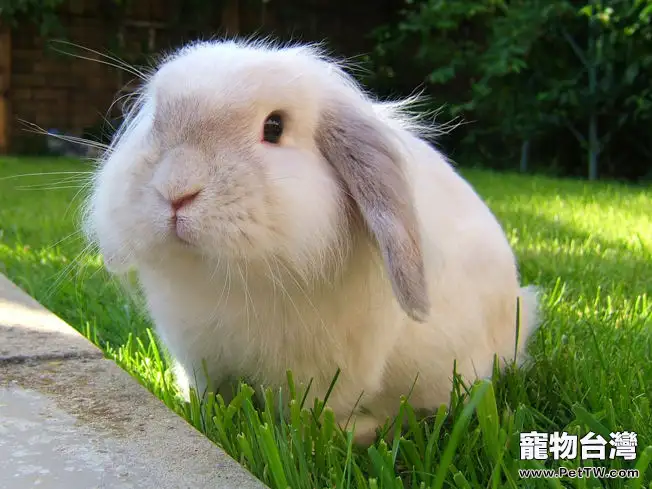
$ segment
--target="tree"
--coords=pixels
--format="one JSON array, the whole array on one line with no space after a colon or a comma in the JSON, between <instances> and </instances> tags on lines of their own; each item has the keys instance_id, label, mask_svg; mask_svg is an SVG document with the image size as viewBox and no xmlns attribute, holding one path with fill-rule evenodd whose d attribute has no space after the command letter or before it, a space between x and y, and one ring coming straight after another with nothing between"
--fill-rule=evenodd
<instances>
[{"instance_id":1,"label":"tree","mask_svg":"<svg viewBox=\"0 0 652 489\"><path fill-rule=\"evenodd\" d=\"M439 0L424 0L420 2L408 1L399 24L378 29L377 67L379 73L402 71L392 68L408 45L417 52L414 59L426 73L424 78L437 102L445 98L448 116L481 121L466 132L465 142L475 149L489 147L494 160L498 155L515 154L514 148L520 148L520 169L528 170L531 142L565 140L568 133L574 135L576 147L587 154L587 178L596 179L603 157L613 175L615 161L622 159L618 150L624 140L641 155L652 156L652 145L649 138L637 139L631 135L641 135L652 120L649 80L652 73L652 31L650 27L652 0L511 0L478 0L466 2L446 2ZM567 172L575 173L577 167L575 150L563 148L564 154L557 155L563 160ZM631 161L627 173L641 175L645 170Z\"/></svg>"}]
</instances>

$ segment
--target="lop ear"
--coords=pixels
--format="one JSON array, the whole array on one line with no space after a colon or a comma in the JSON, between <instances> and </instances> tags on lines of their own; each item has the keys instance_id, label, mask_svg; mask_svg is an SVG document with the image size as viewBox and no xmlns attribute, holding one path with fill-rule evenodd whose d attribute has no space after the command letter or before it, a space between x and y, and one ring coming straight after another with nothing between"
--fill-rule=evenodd
<instances>
[{"instance_id":1,"label":"lop ear","mask_svg":"<svg viewBox=\"0 0 652 489\"><path fill-rule=\"evenodd\" d=\"M316 134L317 147L338 173L356 204L366 225L377 242L390 277L394 293L402 308L412 319L422 322L427 319L430 307L425 276L419 229L409 186L405 178L403 157L392 140L391 129L374 115L367 115L354 105L334 101L321 115Z\"/></svg>"}]
</instances>

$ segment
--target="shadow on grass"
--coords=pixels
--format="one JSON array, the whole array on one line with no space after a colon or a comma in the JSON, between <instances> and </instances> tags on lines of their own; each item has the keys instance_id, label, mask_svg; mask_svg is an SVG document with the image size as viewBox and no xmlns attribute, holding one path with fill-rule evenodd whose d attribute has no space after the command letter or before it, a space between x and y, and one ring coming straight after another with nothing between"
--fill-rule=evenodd
<instances>
[{"instance_id":1,"label":"shadow on grass","mask_svg":"<svg viewBox=\"0 0 652 489\"><path fill-rule=\"evenodd\" d=\"M590 233L563 222L555 220L541 213L520 209L514 212L502 210L497 213L507 232L513 236L512 243L517 255L522 276L525 282L534 282L547 287L552 287L559 280L579 293L593 295L597 293L598 289L631 298L643 294L652 295L652 252L641 244L633 245L622 241L610 240L594 233Z\"/></svg>"},{"instance_id":2,"label":"shadow on grass","mask_svg":"<svg viewBox=\"0 0 652 489\"><path fill-rule=\"evenodd\" d=\"M640 185L609 181L601 181L591 182L578 179L549 177L541 175L522 174L510 172L500 172L487 170L461 169L460 173L471 182L479 193L483 195L493 195L498 188L502 195L527 199L534 195L548 199L565 198L593 200L597 197L634 198L641 196L649 196L651 185Z\"/></svg>"}]
</instances>

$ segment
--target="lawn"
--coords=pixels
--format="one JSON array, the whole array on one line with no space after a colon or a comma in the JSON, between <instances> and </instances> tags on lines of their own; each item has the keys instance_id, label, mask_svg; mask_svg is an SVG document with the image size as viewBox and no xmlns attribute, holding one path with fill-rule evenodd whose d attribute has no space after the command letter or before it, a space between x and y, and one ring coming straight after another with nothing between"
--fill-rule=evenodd
<instances>
[{"instance_id":1,"label":"lawn","mask_svg":"<svg viewBox=\"0 0 652 489\"><path fill-rule=\"evenodd\" d=\"M303 406L300 398L289 402L287 422L278 422L276 414L285 404L269 400L257 409L249 388L244 385L228 407L218 398L206 404L178 402L163 353L156 343L143 312L102 269L101 260L84 242L76 227L84 183L93 167L74 160L0 159L0 271L98 344L119 363L174 409L269 485L278 488L502 487L652 488L652 192L647 188L499 174L476 170L464 172L501 220L518 255L524 283L536 283L544 288L545 321L530 348L535 363L526 371L509 371L466 391L458 384L449 410L443 408L425 422L417 422L407 402L400 413L410 428L388 445L383 440L367 450L353 447L348 436L334 428L332 412L319 406ZM551 433L556 431L585 436L590 430L608 439L611 432L634 431L638 436L637 458L633 461L615 460L520 460L519 432ZM530 479L519 477L518 468L580 467L639 468L640 479Z\"/></svg>"}]
</instances>

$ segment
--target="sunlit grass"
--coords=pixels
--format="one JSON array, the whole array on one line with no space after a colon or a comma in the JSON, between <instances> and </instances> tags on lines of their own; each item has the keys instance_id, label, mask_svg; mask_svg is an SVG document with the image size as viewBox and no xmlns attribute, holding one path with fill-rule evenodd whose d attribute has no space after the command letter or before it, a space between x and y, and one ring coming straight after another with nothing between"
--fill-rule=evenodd
<instances>
[{"instance_id":1,"label":"sunlit grass","mask_svg":"<svg viewBox=\"0 0 652 489\"><path fill-rule=\"evenodd\" d=\"M449 411L443 408L423 424L417 421L407 402L402 404L401 416L410 428L391 443L379 442L366 451L352 446L348 435L335 428L332 413L327 407L302 405L300 393L288 404L268 397L266 404L255 402L250 388L244 384L228 406L219 397L204 405L179 403L165 359L152 336L147 318L105 273L95 251L87 249L75 226L82 198L78 186L89 175L60 172L89 172L92 167L76 161L0 159L0 271L98 344L136 378L273 488L380 487L613 487L652 487L652 446L652 414L652 198L650 189L600 183L596 184L476 171L464 172L500 218L517 253L524 283L537 283L544 288L545 323L531 345L534 363L530 370L496 375L492 382L478 383L468 394L458 383ZM554 480L519 479L517 468L578 466L580 461L534 463L519 461L518 433L535 430L544 432L567 431L583 435L591 430L608 438L611 431L636 431L639 439L638 458L635 462L611 461L595 463L614 468L638 466L644 474L640 481L580 479ZM289 422L277 421L282 410Z\"/></svg>"}]
</instances>

